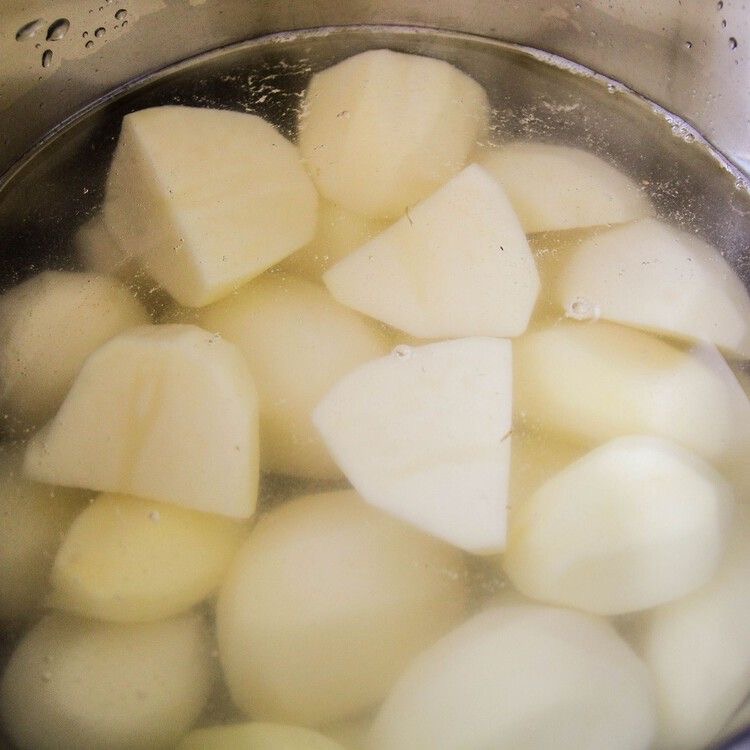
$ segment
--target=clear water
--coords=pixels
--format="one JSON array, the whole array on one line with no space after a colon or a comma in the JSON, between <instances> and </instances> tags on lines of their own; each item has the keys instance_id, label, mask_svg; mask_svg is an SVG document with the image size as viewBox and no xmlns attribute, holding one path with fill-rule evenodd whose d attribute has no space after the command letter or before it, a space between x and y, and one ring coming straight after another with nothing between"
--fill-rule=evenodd
<instances>
[{"instance_id":1,"label":"clear water","mask_svg":"<svg viewBox=\"0 0 750 750\"><path fill-rule=\"evenodd\" d=\"M73 269L72 238L76 229L100 208L108 166L117 140L121 118L128 112L156 105L179 104L237 110L261 115L292 139L301 96L312 73L365 49L383 47L441 58L459 66L487 89L493 107L491 139L500 142L518 137L583 147L617 165L644 187L662 217L713 242L750 285L750 192L741 175L719 157L690 126L635 95L624 87L550 55L477 37L407 28L367 28L362 27L278 35L212 52L129 84L73 118L38 147L0 183L0 282L5 288L44 268ZM300 492L321 489L302 481L267 476L262 485L262 502L268 504ZM473 594L480 601L505 584L477 562ZM205 718L207 723L236 717L225 695L217 693ZM0 633L0 653L8 653L20 630L14 623Z\"/></svg>"}]
</instances>

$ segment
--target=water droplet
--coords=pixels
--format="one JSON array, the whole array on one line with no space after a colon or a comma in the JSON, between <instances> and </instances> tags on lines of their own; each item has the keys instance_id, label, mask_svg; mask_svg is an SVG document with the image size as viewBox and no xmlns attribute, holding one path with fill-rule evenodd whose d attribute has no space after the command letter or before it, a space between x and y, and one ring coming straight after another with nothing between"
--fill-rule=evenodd
<instances>
[{"instance_id":1,"label":"water droplet","mask_svg":"<svg viewBox=\"0 0 750 750\"><path fill-rule=\"evenodd\" d=\"M23 41L32 38L44 26L44 20L40 18L27 23L20 27L16 33L15 38L18 41Z\"/></svg>"},{"instance_id":2,"label":"water droplet","mask_svg":"<svg viewBox=\"0 0 750 750\"><path fill-rule=\"evenodd\" d=\"M57 41L62 39L68 31L70 27L70 23L68 19L64 18L59 18L51 24L48 28L46 39L48 41Z\"/></svg>"},{"instance_id":3,"label":"water droplet","mask_svg":"<svg viewBox=\"0 0 750 750\"><path fill-rule=\"evenodd\" d=\"M738 44L737 39L734 37L730 37L728 41L730 49L734 50L735 49L737 48Z\"/></svg>"},{"instance_id":4,"label":"water droplet","mask_svg":"<svg viewBox=\"0 0 750 750\"><path fill-rule=\"evenodd\" d=\"M93 40L90 40L85 43L85 48L89 49L93 47L94 45L94 44Z\"/></svg>"},{"instance_id":5,"label":"water droplet","mask_svg":"<svg viewBox=\"0 0 750 750\"><path fill-rule=\"evenodd\" d=\"M393 349L393 355L399 359L407 359L411 357L413 350L411 346L402 344L397 346Z\"/></svg>"},{"instance_id":6,"label":"water droplet","mask_svg":"<svg viewBox=\"0 0 750 750\"><path fill-rule=\"evenodd\" d=\"M127 10L125 9L118 9L115 14L115 18L118 20L123 20L127 15Z\"/></svg>"},{"instance_id":7,"label":"water droplet","mask_svg":"<svg viewBox=\"0 0 750 750\"><path fill-rule=\"evenodd\" d=\"M566 308L565 313L565 317L580 321L593 320L598 320L600 316L600 310L598 306L593 304L588 300L581 297L576 297Z\"/></svg>"},{"instance_id":8,"label":"water droplet","mask_svg":"<svg viewBox=\"0 0 750 750\"><path fill-rule=\"evenodd\" d=\"M106 34L106 30L104 27L100 27L96 29L94 33L95 37L99 38L105 35Z\"/></svg>"},{"instance_id":9,"label":"water droplet","mask_svg":"<svg viewBox=\"0 0 750 750\"><path fill-rule=\"evenodd\" d=\"M42 55L42 67L46 68L50 66L52 62L53 53L51 49L46 49Z\"/></svg>"},{"instance_id":10,"label":"water droplet","mask_svg":"<svg viewBox=\"0 0 750 750\"><path fill-rule=\"evenodd\" d=\"M685 47L688 49L692 49L693 45L694 44L690 41L688 39L685 43Z\"/></svg>"}]
</instances>

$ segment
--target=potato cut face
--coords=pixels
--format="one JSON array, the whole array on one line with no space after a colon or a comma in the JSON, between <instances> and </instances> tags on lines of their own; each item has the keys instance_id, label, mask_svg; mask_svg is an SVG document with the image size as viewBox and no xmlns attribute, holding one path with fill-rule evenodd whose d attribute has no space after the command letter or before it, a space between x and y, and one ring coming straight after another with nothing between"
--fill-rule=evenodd
<instances>
[{"instance_id":1,"label":"potato cut face","mask_svg":"<svg viewBox=\"0 0 750 750\"><path fill-rule=\"evenodd\" d=\"M208 633L203 619L195 614L154 623L123 625L82 620L68 615L53 614L47 616L30 630L16 648L0 683L0 711L9 734L21 750L150 750L171 748L199 716L206 702L213 677Z\"/></svg>"},{"instance_id":2,"label":"potato cut face","mask_svg":"<svg viewBox=\"0 0 750 750\"><path fill-rule=\"evenodd\" d=\"M696 237L680 231L654 219L644 220L604 232L583 241L564 268L556 283L556 298L565 311L582 302L595 309L602 318L688 340L710 342L734 356L750 358L750 295L736 273L717 250Z\"/></svg>"},{"instance_id":3,"label":"potato cut face","mask_svg":"<svg viewBox=\"0 0 750 750\"><path fill-rule=\"evenodd\" d=\"M139 496L221 515L246 519L255 511L258 477L258 433L257 400L251 375L240 352L233 345L192 325L168 325L137 328L112 340L95 352L87 361L55 419L29 441L23 468L30 478L50 483Z\"/></svg>"},{"instance_id":4,"label":"potato cut face","mask_svg":"<svg viewBox=\"0 0 750 750\"><path fill-rule=\"evenodd\" d=\"M31 278L0 296L0 409L4 410L22 427L38 426L53 415L60 405L88 356L106 341L130 328L148 323L148 315L142 306L124 286L114 279L91 273L45 271Z\"/></svg>"},{"instance_id":5,"label":"potato cut face","mask_svg":"<svg viewBox=\"0 0 750 750\"><path fill-rule=\"evenodd\" d=\"M158 620L184 612L205 599L218 588L235 552L247 534L246 525L229 518L124 495L105 494L100 496L78 516L69 530L55 559L51 580L52 592L48 603L57 608L85 616L114 622L136 622Z\"/></svg>"},{"instance_id":6,"label":"potato cut face","mask_svg":"<svg viewBox=\"0 0 750 750\"><path fill-rule=\"evenodd\" d=\"M261 468L266 471L305 477L328 479L340 478L341 473L331 457L312 421L312 410L336 381L361 364L386 354L388 350L387 336L371 322L339 304L321 287L303 279L275 274L252 282L228 298L201 310L195 321L204 328L216 333L238 346L251 370L259 395Z\"/></svg>"},{"instance_id":7,"label":"potato cut face","mask_svg":"<svg viewBox=\"0 0 750 750\"><path fill-rule=\"evenodd\" d=\"M734 505L731 488L710 465L669 440L647 436L631 436L616 439L600 446L547 480L527 501L514 510L503 567L514 585L529 597L598 614L613 615L642 610L682 597L706 583L715 573L723 556Z\"/></svg>"},{"instance_id":8,"label":"potato cut face","mask_svg":"<svg viewBox=\"0 0 750 750\"><path fill-rule=\"evenodd\" d=\"M132 283L139 274L139 268L132 253L126 252L112 235L106 225L102 213L97 213L79 228L75 236L76 258L86 271L116 277L126 284Z\"/></svg>"},{"instance_id":9,"label":"potato cut face","mask_svg":"<svg viewBox=\"0 0 750 750\"><path fill-rule=\"evenodd\" d=\"M727 554L714 578L704 586L688 596L645 613L634 628L634 644L652 673L658 701L658 732L655 746L661 750L701 750L711 743L724 725L745 700L750 679L750 595L747 584L750 573L750 516L747 505L738 503Z\"/></svg>"},{"instance_id":10,"label":"potato cut face","mask_svg":"<svg viewBox=\"0 0 750 750\"><path fill-rule=\"evenodd\" d=\"M24 444L1 443L0 448L0 621L30 616L40 604L47 591L50 572L55 554L69 526L86 505L86 495L80 491L46 485L30 481L22 475Z\"/></svg>"},{"instance_id":11,"label":"potato cut face","mask_svg":"<svg viewBox=\"0 0 750 750\"><path fill-rule=\"evenodd\" d=\"M317 192L299 160L296 148L260 117L236 112L164 105L126 115L110 172L103 209L106 226L118 242L137 251L139 264L181 304L198 307L217 300L313 239L317 215Z\"/></svg>"},{"instance_id":12,"label":"potato cut face","mask_svg":"<svg viewBox=\"0 0 750 750\"><path fill-rule=\"evenodd\" d=\"M595 323L563 323L530 333L514 344L516 396L515 413L530 426L586 442L600 442L626 434L651 434L674 440L706 459L715 460L731 455L748 427L742 422L746 412L732 389L727 388L725 374L711 365L697 352L686 352L642 332L600 321Z\"/></svg>"},{"instance_id":13,"label":"potato cut face","mask_svg":"<svg viewBox=\"0 0 750 750\"><path fill-rule=\"evenodd\" d=\"M447 632L463 617L466 604L466 575L462 556L455 550L368 506L353 490L308 496L285 503L260 518L235 560L220 593L217 608L217 627L220 658L233 701L254 719L320 726L352 717L378 705L410 658Z\"/></svg>"},{"instance_id":14,"label":"potato cut face","mask_svg":"<svg viewBox=\"0 0 750 750\"><path fill-rule=\"evenodd\" d=\"M498 184L481 167L470 165L431 196L416 206L385 231L331 268L324 276L325 285L340 302L417 337L438 338L469 336L518 336L526 329L539 292L539 276L526 238L508 201Z\"/></svg>"},{"instance_id":15,"label":"potato cut face","mask_svg":"<svg viewBox=\"0 0 750 750\"><path fill-rule=\"evenodd\" d=\"M431 193L463 167L477 139L483 135L487 127L489 107L485 90L469 76L444 61L385 50L373 50L359 54L314 75L307 89L299 123L299 147L308 168L323 196L353 212L372 217L396 217Z\"/></svg>"},{"instance_id":16,"label":"potato cut face","mask_svg":"<svg viewBox=\"0 0 750 750\"><path fill-rule=\"evenodd\" d=\"M506 192L526 233L576 229L634 221L650 215L652 211L649 201L635 183L627 176L600 158L582 149L548 144L519 142L506 145L481 149L477 161L498 180Z\"/></svg>"},{"instance_id":17,"label":"potato cut face","mask_svg":"<svg viewBox=\"0 0 750 750\"><path fill-rule=\"evenodd\" d=\"M340 468L368 503L404 520L418 528L470 552L485 553L500 552L505 545L508 492L512 390L511 344L507 341L485 338L468 338L416 347L399 346L388 356L363 365L339 381L316 408L313 419Z\"/></svg>"},{"instance_id":18,"label":"potato cut face","mask_svg":"<svg viewBox=\"0 0 750 750\"><path fill-rule=\"evenodd\" d=\"M261 722L204 728L194 730L179 743L176 750L345 750L341 745L315 731L299 727Z\"/></svg>"},{"instance_id":19,"label":"potato cut face","mask_svg":"<svg viewBox=\"0 0 750 750\"><path fill-rule=\"evenodd\" d=\"M654 711L648 674L638 658L607 623L573 611L519 604L493 607L474 616L414 660L386 699L373 726L370 746L376 750L462 750L466 748L492 748L496 750L643 750L648 747L654 731Z\"/></svg>"}]
</instances>

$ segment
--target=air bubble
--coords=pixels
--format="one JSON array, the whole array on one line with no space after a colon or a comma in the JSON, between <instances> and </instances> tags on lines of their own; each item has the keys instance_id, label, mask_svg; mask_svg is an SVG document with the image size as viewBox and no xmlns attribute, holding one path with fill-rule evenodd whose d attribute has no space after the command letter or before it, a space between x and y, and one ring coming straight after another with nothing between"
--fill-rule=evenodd
<instances>
[{"instance_id":1,"label":"air bubble","mask_svg":"<svg viewBox=\"0 0 750 750\"><path fill-rule=\"evenodd\" d=\"M148 515L149 519L150 520L155 523L158 523L160 520L160 515L159 511L153 510L151 511L150 511Z\"/></svg>"},{"instance_id":2,"label":"air bubble","mask_svg":"<svg viewBox=\"0 0 750 750\"><path fill-rule=\"evenodd\" d=\"M42 55L42 68L46 68L50 66L52 62L53 53L51 49L46 49Z\"/></svg>"},{"instance_id":3,"label":"air bubble","mask_svg":"<svg viewBox=\"0 0 750 750\"><path fill-rule=\"evenodd\" d=\"M119 21L124 19L127 15L127 10L125 9L118 9L115 14L115 18Z\"/></svg>"},{"instance_id":4,"label":"air bubble","mask_svg":"<svg viewBox=\"0 0 750 750\"><path fill-rule=\"evenodd\" d=\"M58 41L64 38L70 27L70 23L68 19L64 18L59 18L51 24L48 28L46 39L48 41Z\"/></svg>"},{"instance_id":5,"label":"air bubble","mask_svg":"<svg viewBox=\"0 0 750 750\"><path fill-rule=\"evenodd\" d=\"M724 6L724 4L723 0L718 0L717 4L717 8L718 10L722 10Z\"/></svg>"},{"instance_id":6,"label":"air bubble","mask_svg":"<svg viewBox=\"0 0 750 750\"><path fill-rule=\"evenodd\" d=\"M727 27L727 23L726 19L722 19L721 22L721 26L722 28L726 28Z\"/></svg>"},{"instance_id":7,"label":"air bubble","mask_svg":"<svg viewBox=\"0 0 750 750\"><path fill-rule=\"evenodd\" d=\"M20 27L16 33L15 38L18 41L23 41L34 37L44 25L44 20L40 18L32 21Z\"/></svg>"},{"instance_id":8,"label":"air bubble","mask_svg":"<svg viewBox=\"0 0 750 750\"><path fill-rule=\"evenodd\" d=\"M694 44L690 41L688 39L685 43L685 47L688 49L692 49L693 45Z\"/></svg>"},{"instance_id":9,"label":"air bubble","mask_svg":"<svg viewBox=\"0 0 750 750\"><path fill-rule=\"evenodd\" d=\"M93 47L94 45L94 44L93 40L90 40L85 43L85 48L89 49Z\"/></svg>"},{"instance_id":10,"label":"air bubble","mask_svg":"<svg viewBox=\"0 0 750 750\"><path fill-rule=\"evenodd\" d=\"M588 300L581 297L576 297L566 308L565 313L565 317L580 321L593 320L598 320L600 316L600 310L598 305L594 305Z\"/></svg>"},{"instance_id":11,"label":"air bubble","mask_svg":"<svg viewBox=\"0 0 750 750\"><path fill-rule=\"evenodd\" d=\"M733 50L737 48L738 44L737 39L734 37L730 37L728 41L729 43L729 48Z\"/></svg>"},{"instance_id":12,"label":"air bubble","mask_svg":"<svg viewBox=\"0 0 750 750\"><path fill-rule=\"evenodd\" d=\"M413 352L413 348L408 345L403 344L396 346L393 350L393 355L399 359L406 359L410 358Z\"/></svg>"},{"instance_id":13,"label":"air bubble","mask_svg":"<svg viewBox=\"0 0 750 750\"><path fill-rule=\"evenodd\" d=\"M95 37L99 38L103 37L106 33L106 29L104 27L100 27L95 30L94 35Z\"/></svg>"},{"instance_id":14,"label":"air bubble","mask_svg":"<svg viewBox=\"0 0 750 750\"><path fill-rule=\"evenodd\" d=\"M608 93L613 94L617 92L617 87L615 84L611 83L607 85L607 89Z\"/></svg>"}]
</instances>

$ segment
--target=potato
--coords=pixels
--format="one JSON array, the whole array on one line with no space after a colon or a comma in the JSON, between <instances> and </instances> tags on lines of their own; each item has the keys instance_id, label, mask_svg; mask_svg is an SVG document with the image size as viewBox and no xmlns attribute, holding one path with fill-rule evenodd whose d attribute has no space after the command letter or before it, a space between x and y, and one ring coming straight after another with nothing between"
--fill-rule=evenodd
<instances>
[{"instance_id":1,"label":"potato","mask_svg":"<svg viewBox=\"0 0 750 750\"><path fill-rule=\"evenodd\" d=\"M95 274L47 271L34 276L0 296L0 408L24 426L37 426L52 416L60 405L87 357L105 342L125 330L148 323L148 315L131 293L116 280Z\"/></svg>"},{"instance_id":2,"label":"potato","mask_svg":"<svg viewBox=\"0 0 750 750\"><path fill-rule=\"evenodd\" d=\"M49 602L51 606L85 616L109 621L136 622L161 619L182 613L209 596L217 589L234 554L247 534L246 525L230 519L175 506L123 495L103 494L77 518L69 530L55 559L51 580L52 592Z\"/></svg>"},{"instance_id":3,"label":"potato","mask_svg":"<svg viewBox=\"0 0 750 750\"><path fill-rule=\"evenodd\" d=\"M648 675L642 663L607 623L573 611L524 604L493 607L476 615L413 660L384 703L373 727L370 747L374 750L464 750L470 748L509 750L647 750L654 731L654 710Z\"/></svg>"},{"instance_id":4,"label":"potato","mask_svg":"<svg viewBox=\"0 0 750 750\"><path fill-rule=\"evenodd\" d=\"M86 504L85 496L79 491L53 487L26 480L22 474L23 444L0 444L0 621L26 617L32 613L46 592L50 572L55 554L69 525Z\"/></svg>"},{"instance_id":5,"label":"potato","mask_svg":"<svg viewBox=\"0 0 750 750\"><path fill-rule=\"evenodd\" d=\"M296 148L260 117L237 112L174 106L164 106L137 111L125 116L109 176L103 210L106 225L117 242L136 251L138 263L182 305L200 307L220 298L313 239L317 214L317 194L300 161Z\"/></svg>"},{"instance_id":6,"label":"potato","mask_svg":"<svg viewBox=\"0 0 750 750\"><path fill-rule=\"evenodd\" d=\"M460 621L466 604L465 575L461 554L366 505L353 491L340 491L308 496L283 504L261 517L234 562L219 595L217 610L217 629L220 656L229 690L235 703L254 718L316 726L353 717L380 702L408 660Z\"/></svg>"},{"instance_id":7,"label":"potato","mask_svg":"<svg viewBox=\"0 0 750 750\"><path fill-rule=\"evenodd\" d=\"M199 716L208 697L212 675L208 634L201 617L194 615L148 624L115 624L86 621L66 615L53 614L45 617L27 633L14 652L0 682L0 710L7 732L20 750L151 750L171 748Z\"/></svg>"},{"instance_id":8,"label":"potato","mask_svg":"<svg viewBox=\"0 0 750 750\"><path fill-rule=\"evenodd\" d=\"M305 728L258 722L252 723L211 727L194 730L179 743L176 750L345 750L342 746L320 734Z\"/></svg>"},{"instance_id":9,"label":"potato","mask_svg":"<svg viewBox=\"0 0 750 750\"><path fill-rule=\"evenodd\" d=\"M628 222L650 215L652 211L648 200L635 183L616 168L586 150L565 146L526 142L519 142L484 149L478 160L499 182L507 193L526 233L573 229Z\"/></svg>"},{"instance_id":10,"label":"potato","mask_svg":"<svg viewBox=\"0 0 750 750\"><path fill-rule=\"evenodd\" d=\"M750 511L747 505L738 504L728 552L716 576L703 587L684 598L645 613L634 629L637 648L652 673L658 700L658 735L655 747L661 750L700 750L710 744L722 727L745 700L750 682L750 545Z\"/></svg>"},{"instance_id":11,"label":"potato","mask_svg":"<svg viewBox=\"0 0 750 750\"><path fill-rule=\"evenodd\" d=\"M115 277L128 285L132 284L140 272L133 253L125 251L108 230L102 214L98 213L93 216L78 229L75 236L76 258L86 271Z\"/></svg>"},{"instance_id":12,"label":"potato","mask_svg":"<svg viewBox=\"0 0 750 750\"><path fill-rule=\"evenodd\" d=\"M563 323L531 333L514 344L514 380L516 384L515 414L531 428L542 429L579 441L600 442L626 434L652 434L674 440L711 461L730 454L745 428L740 421L742 410L735 393L727 385L725 377L696 354L680 350L645 333L601 321L594 323Z\"/></svg>"},{"instance_id":13,"label":"potato","mask_svg":"<svg viewBox=\"0 0 750 750\"><path fill-rule=\"evenodd\" d=\"M369 503L432 535L473 553L499 553L505 546L512 400L511 348L508 341L486 338L468 338L416 347L398 346L391 355L363 365L340 380L315 409L313 418L332 454L352 484Z\"/></svg>"},{"instance_id":14,"label":"potato","mask_svg":"<svg viewBox=\"0 0 750 750\"><path fill-rule=\"evenodd\" d=\"M539 292L539 278L527 241L503 192L485 171L472 164L381 234L339 262L324 274L324 282L335 298L346 305L417 337L440 338L482 335L503 337L520 335L526 328Z\"/></svg>"},{"instance_id":15,"label":"potato","mask_svg":"<svg viewBox=\"0 0 750 750\"><path fill-rule=\"evenodd\" d=\"M328 201L322 201L319 210L317 230L312 241L282 261L281 268L316 281L320 279L323 273L344 257L382 232L388 227L389 221L370 218L352 212Z\"/></svg>"},{"instance_id":16,"label":"potato","mask_svg":"<svg viewBox=\"0 0 750 750\"><path fill-rule=\"evenodd\" d=\"M23 468L30 478L50 483L132 495L239 518L249 517L255 510L258 479L258 425L256 392L247 366L237 347L190 324L138 327L111 340L88 359L55 419L29 441Z\"/></svg>"},{"instance_id":17,"label":"potato","mask_svg":"<svg viewBox=\"0 0 750 750\"><path fill-rule=\"evenodd\" d=\"M602 318L692 341L710 342L738 357L750 358L750 296L743 283L718 250L692 235L678 230L654 219L645 220L601 233L583 242L574 253L558 278L556 296L561 307L566 310L583 301L596 310Z\"/></svg>"},{"instance_id":18,"label":"potato","mask_svg":"<svg viewBox=\"0 0 750 750\"><path fill-rule=\"evenodd\" d=\"M676 599L705 584L716 571L725 550L726 538L734 507L731 488L713 468L693 454L668 440L649 436L629 436L613 440L593 450L545 482L532 496L514 510L502 567L515 587L528 597L604 615L616 615L645 609Z\"/></svg>"},{"instance_id":19,"label":"potato","mask_svg":"<svg viewBox=\"0 0 750 750\"><path fill-rule=\"evenodd\" d=\"M323 197L353 212L372 217L395 217L437 189L464 166L476 140L487 128L489 105L484 89L463 72L443 61L381 49L361 53L313 76L306 93L299 123L299 146L309 170Z\"/></svg>"},{"instance_id":20,"label":"potato","mask_svg":"<svg viewBox=\"0 0 750 750\"><path fill-rule=\"evenodd\" d=\"M314 478L339 478L341 474L311 420L312 409L337 380L359 365L386 354L388 345L385 335L355 313L336 303L323 288L298 278L274 275L252 282L230 297L200 311L197 320L198 324L237 345L246 359L258 389L260 422L261 469L268 471Z\"/></svg>"},{"instance_id":21,"label":"potato","mask_svg":"<svg viewBox=\"0 0 750 750\"><path fill-rule=\"evenodd\" d=\"M321 731L328 737L339 743L348 750L369 750L369 737L370 729L373 719L372 715L369 713L366 715L324 727Z\"/></svg>"}]
</instances>

